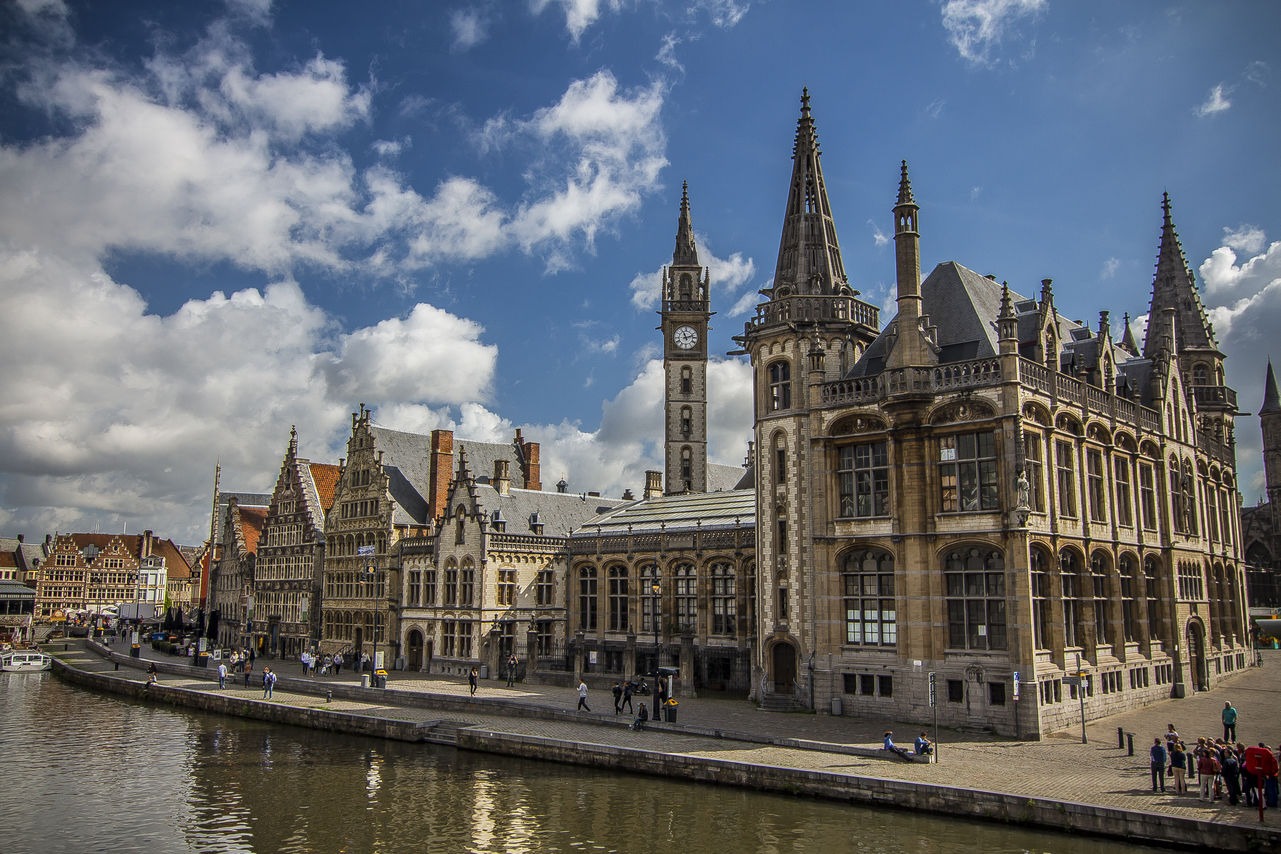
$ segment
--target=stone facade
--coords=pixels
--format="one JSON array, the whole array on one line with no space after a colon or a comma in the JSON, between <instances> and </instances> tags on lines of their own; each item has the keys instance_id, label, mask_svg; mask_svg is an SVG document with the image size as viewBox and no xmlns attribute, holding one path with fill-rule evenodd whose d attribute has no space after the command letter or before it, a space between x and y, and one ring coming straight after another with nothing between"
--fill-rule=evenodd
<instances>
[{"instance_id":1,"label":"stone facade","mask_svg":"<svg viewBox=\"0 0 1281 854\"><path fill-rule=\"evenodd\" d=\"M1256 506L1241 510L1244 549L1250 603L1258 614L1275 614L1281 607L1281 400L1270 361L1265 378L1263 402L1259 410L1267 498Z\"/></svg>"},{"instance_id":2,"label":"stone facade","mask_svg":"<svg viewBox=\"0 0 1281 854\"><path fill-rule=\"evenodd\" d=\"M757 551L761 578L756 665L760 695L783 694L813 708L918 720L929 718L932 679L940 723L1032 737L1079 718L1078 689L1089 718L1205 687L1246 663L1245 611L1232 430L1236 394L1223 384L1222 360L1177 240L1167 198L1148 331L1142 355L1129 332L1114 342L1105 311L1095 331L1058 316L1049 279L1034 300L950 261L920 281L919 214L904 162L894 206L898 313L878 335L875 309L855 300L843 274L807 96L798 125L793 176L776 279L739 341L753 364L756 391Z\"/></svg>"}]
</instances>

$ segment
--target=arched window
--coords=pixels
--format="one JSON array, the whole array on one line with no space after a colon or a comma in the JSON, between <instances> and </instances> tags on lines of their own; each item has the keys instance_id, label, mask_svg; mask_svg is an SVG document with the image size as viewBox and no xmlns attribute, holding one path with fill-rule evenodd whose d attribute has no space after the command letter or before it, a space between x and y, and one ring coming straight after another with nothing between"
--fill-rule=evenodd
<instances>
[{"instance_id":1,"label":"arched window","mask_svg":"<svg viewBox=\"0 0 1281 854\"><path fill-rule=\"evenodd\" d=\"M620 565L611 565L608 570L609 598L608 627L610 631L626 631L629 626L628 613L629 595L628 570L626 566Z\"/></svg>"},{"instance_id":2,"label":"arched window","mask_svg":"<svg viewBox=\"0 0 1281 854\"><path fill-rule=\"evenodd\" d=\"M640 566L638 595L640 599L642 620L641 632L655 632L656 620L661 614L661 581L656 563L650 563Z\"/></svg>"},{"instance_id":3,"label":"arched window","mask_svg":"<svg viewBox=\"0 0 1281 854\"><path fill-rule=\"evenodd\" d=\"M1108 594L1108 577L1111 567L1110 555L1101 550L1097 550L1092 554L1090 563L1096 643L1115 643L1111 630L1111 601Z\"/></svg>"},{"instance_id":4,"label":"arched window","mask_svg":"<svg viewBox=\"0 0 1281 854\"><path fill-rule=\"evenodd\" d=\"M1124 554L1119 558L1119 568L1121 591L1122 623L1124 642L1134 642L1138 640L1137 616L1136 612L1139 583L1137 575L1137 563L1132 555Z\"/></svg>"},{"instance_id":5,"label":"arched window","mask_svg":"<svg viewBox=\"0 0 1281 854\"><path fill-rule=\"evenodd\" d=\"M1000 550L987 546L958 548L943 555L948 625L948 647L954 649L1006 649L1007 639L1004 560Z\"/></svg>"},{"instance_id":6,"label":"arched window","mask_svg":"<svg viewBox=\"0 0 1281 854\"><path fill-rule=\"evenodd\" d=\"M711 608L712 614L711 635L734 636L736 632L736 623L737 603L735 574L733 566L727 562L714 562L711 567Z\"/></svg>"},{"instance_id":7,"label":"arched window","mask_svg":"<svg viewBox=\"0 0 1281 854\"><path fill-rule=\"evenodd\" d=\"M447 562L444 573L444 580L443 603L446 606L452 606L457 604L458 600L458 587L459 577L458 568L452 559Z\"/></svg>"},{"instance_id":8,"label":"arched window","mask_svg":"<svg viewBox=\"0 0 1281 854\"><path fill-rule=\"evenodd\" d=\"M1161 568L1159 560L1155 555L1149 555L1144 560L1144 591L1147 601L1147 611L1148 633L1150 638L1161 638L1160 606L1161 596L1159 577Z\"/></svg>"},{"instance_id":9,"label":"arched window","mask_svg":"<svg viewBox=\"0 0 1281 854\"><path fill-rule=\"evenodd\" d=\"M1081 638L1078 633L1080 618L1080 600L1082 589L1080 574L1080 560L1075 551L1065 548L1060 554L1060 575L1063 611L1063 624L1066 647L1076 647L1081 645Z\"/></svg>"},{"instance_id":10,"label":"arched window","mask_svg":"<svg viewBox=\"0 0 1281 854\"><path fill-rule=\"evenodd\" d=\"M692 474L693 458L692 449L686 446L681 448L680 453L680 468L681 480L685 490L692 491L692 482L693 478Z\"/></svg>"},{"instance_id":11,"label":"arched window","mask_svg":"<svg viewBox=\"0 0 1281 854\"><path fill-rule=\"evenodd\" d=\"M894 646L897 641L894 557L888 552L876 549L860 549L848 552L843 561L843 583L847 645Z\"/></svg>"},{"instance_id":12,"label":"arched window","mask_svg":"<svg viewBox=\"0 0 1281 854\"><path fill-rule=\"evenodd\" d=\"M680 393L687 396L692 394L692 368L688 366L682 366L680 376Z\"/></svg>"},{"instance_id":13,"label":"arched window","mask_svg":"<svg viewBox=\"0 0 1281 854\"><path fill-rule=\"evenodd\" d=\"M1199 362L1193 365L1192 374L1192 385L1209 385L1209 371L1206 364Z\"/></svg>"},{"instance_id":14,"label":"arched window","mask_svg":"<svg viewBox=\"0 0 1281 854\"><path fill-rule=\"evenodd\" d=\"M683 302L688 302L692 300L692 281L691 276L687 273L680 275L679 286L679 300Z\"/></svg>"},{"instance_id":15,"label":"arched window","mask_svg":"<svg viewBox=\"0 0 1281 854\"><path fill-rule=\"evenodd\" d=\"M791 408L790 395L790 364L786 361L777 361L769 365L768 370L769 410L774 411L782 410Z\"/></svg>"},{"instance_id":16,"label":"arched window","mask_svg":"<svg viewBox=\"0 0 1281 854\"><path fill-rule=\"evenodd\" d=\"M682 436L688 438L692 433L692 409L687 406L681 408L680 415L679 429Z\"/></svg>"},{"instance_id":17,"label":"arched window","mask_svg":"<svg viewBox=\"0 0 1281 854\"><path fill-rule=\"evenodd\" d=\"M888 515L888 477L889 467L886 441L880 441L866 444L842 446L838 453L838 493L839 515L845 517L867 517Z\"/></svg>"},{"instance_id":18,"label":"arched window","mask_svg":"<svg viewBox=\"0 0 1281 854\"><path fill-rule=\"evenodd\" d=\"M676 566L673 573L676 625L681 632L697 632L697 578L694 565L687 563L683 563Z\"/></svg>"},{"instance_id":19,"label":"arched window","mask_svg":"<svg viewBox=\"0 0 1281 854\"><path fill-rule=\"evenodd\" d=\"M579 589L579 628L584 631L595 631L598 624L598 579L596 567L589 565L581 566L578 573Z\"/></svg>"},{"instance_id":20,"label":"arched window","mask_svg":"<svg viewBox=\"0 0 1281 854\"><path fill-rule=\"evenodd\" d=\"M775 434L773 442L773 477L775 485L785 483L787 478L787 457L786 440L784 434L780 432Z\"/></svg>"},{"instance_id":21,"label":"arched window","mask_svg":"<svg viewBox=\"0 0 1281 854\"><path fill-rule=\"evenodd\" d=\"M464 559L461 569L459 585L459 605L470 606L475 604L474 596L475 586L475 571L470 556Z\"/></svg>"},{"instance_id":22,"label":"arched window","mask_svg":"<svg viewBox=\"0 0 1281 854\"><path fill-rule=\"evenodd\" d=\"M465 510L460 506L457 511L455 535L455 544L465 544Z\"/></svg>"}]
</instances>

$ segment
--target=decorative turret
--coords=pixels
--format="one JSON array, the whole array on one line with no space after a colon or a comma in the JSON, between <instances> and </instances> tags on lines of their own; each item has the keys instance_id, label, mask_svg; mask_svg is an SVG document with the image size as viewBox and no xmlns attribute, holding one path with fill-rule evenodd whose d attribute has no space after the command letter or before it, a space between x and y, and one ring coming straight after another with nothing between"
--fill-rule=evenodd
<instances>
[{"instance_id":1,"label":"decorative turret","mask_svg":"<svg viewBox=\"0 0 1281 854\"><path fill-rule=\"evenodd\" d=\"M1269 501L1276 507L1281 501L1281 400L1270 359L1267 366L1263 403L1258 411L1262 432L1262 445L1267 493Z\"/></svg>"},{"instance_id":2,"label":"decorative turret","mask_svg":"<svg viewBox=\"0 0 1281 854\"><path fill-rule=\"evenodd\" d=\"M898 313L893 323L894 337L886 364L891 368L937 364L938 350L928 330L930 321L922 312L923 302L921 293L918 218L919 209L914 200L905 159L901 164L899 191L893 211L895 219L895 240Z\"/></svg>"},{"instance_id":3,"label":"decorative turret","mask_svg":"<svg viewBox=\"0 0 1281 854\"><path fill-rule=\"evenodd\" d=\"M802 93L802 107L797 126L793 155L793 168L777 264L771 296L784 289L786 293L813 294L833 294L848 286L820 162L820 151L814 122L811 116L808 89Z\"/></svg>"},{"instance_id":4,"label":"decorative turret","mask_svg":"<svg viewBox=\"0 0 1281 854\"><path fill-rule=\"evenodd\" d=\"M1018 350L1017 320L1007 282L1002 282L1002 293L998 318L998 328L999 350L1001 354L1017 354Z\"/></svg>"},{"instance_id":5,"label":"decorative turret","mask_svg":"<svg viewBox=\"0 0 1281 854\"><path fill-rule=\"evenodd\" d=\"M1130 318L1127 311L1123 316L1124 333L1120 342L1120 347L1124 349L1134 356L1139 356L1139 351L1138 346L1132 330Z\"/></svg>"}]
</instances>

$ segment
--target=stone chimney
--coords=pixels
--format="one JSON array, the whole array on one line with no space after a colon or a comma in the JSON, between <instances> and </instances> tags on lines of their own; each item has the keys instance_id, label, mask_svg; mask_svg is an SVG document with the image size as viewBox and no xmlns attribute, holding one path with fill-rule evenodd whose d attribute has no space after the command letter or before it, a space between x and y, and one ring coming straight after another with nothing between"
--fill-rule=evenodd
<instances>
[{"instance_id":1,"label":"stone chimney","mask_svg":"<svg viewBox=\"0 0 1281 854\"><path fill-rule=\"evenodd\" d=\"M648 470L645 473L645 485L643 495L644 500L651 499L662 495L662 473L658 471Z\"/></svg>"},{"instance_id":2,"label":"stone chimney","mask_svg":"<svg viewBox=\"0 0 1281 854\"><path fill-rule=\"evenodd\" d=\"M509 461L500 459L494 461L493 481L493 485L496 491L501 495L506 496L510 494Z\"/></svg>"},{"instance_id":3,"label":"stone chimney","mask_svg":"<svg viewBox=\"0 0 1281 854\"><path fill-rule=\"evenodd\" d=\"M152 552L152 542L153 532L149 529L144 531L141 539L140 550L140 559L144 559L151 556Z\"/></svg>"},{"instance_id":4,"label":"stone chimney","mask_svg":"<svg viewBox=\"0 0 1281 854\"><path fill-rule=\"evenodd\" d=\"M523 480L525 489L541 491L540 443L527 442L523 439L521 430L517 429L515 433L515 442L519 449L521 454Z\"/></svg>"}]
</instances>

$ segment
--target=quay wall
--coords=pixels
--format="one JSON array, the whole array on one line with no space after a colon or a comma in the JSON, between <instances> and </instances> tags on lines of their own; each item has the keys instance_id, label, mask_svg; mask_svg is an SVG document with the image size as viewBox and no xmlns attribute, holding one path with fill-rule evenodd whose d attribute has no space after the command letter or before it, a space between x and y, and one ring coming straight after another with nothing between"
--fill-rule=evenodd
<instances>
[{"instance_id":1,"label":"quay wall","mask_svg":"<svg viewBox=\"0 0 1281 854\"><path fill-rule=\"evenodd\" d=\"M459 749L811 797L870 806L1002 822L1182 848L1234 852L1281 852L1281 828L1229 824L1029 796L765 765L494 731L481 725L458 728L455 742ZM441 721L417 723L228 696L220 694L137 682L107 673L91 673L69 666L55 657L54 669L61 677L95 690L213 712L346 733L415 742L433 740L429 731ZM335 697L466 711L586 722L582 714L517 703L420 694L280 677L277 688L314 694L330 691ZM830 751L836 746L742 734L748 741ZM651 723L650 727L730 739L740 735L705 728ZM199 668L158 662L158 670L184 676L211 676ZM139 660L96 647L118 663L140 668ZM602 725L626 725L602 718ZM851 747L846 752L878 753Z\"/></svg>"}]
</instances>

